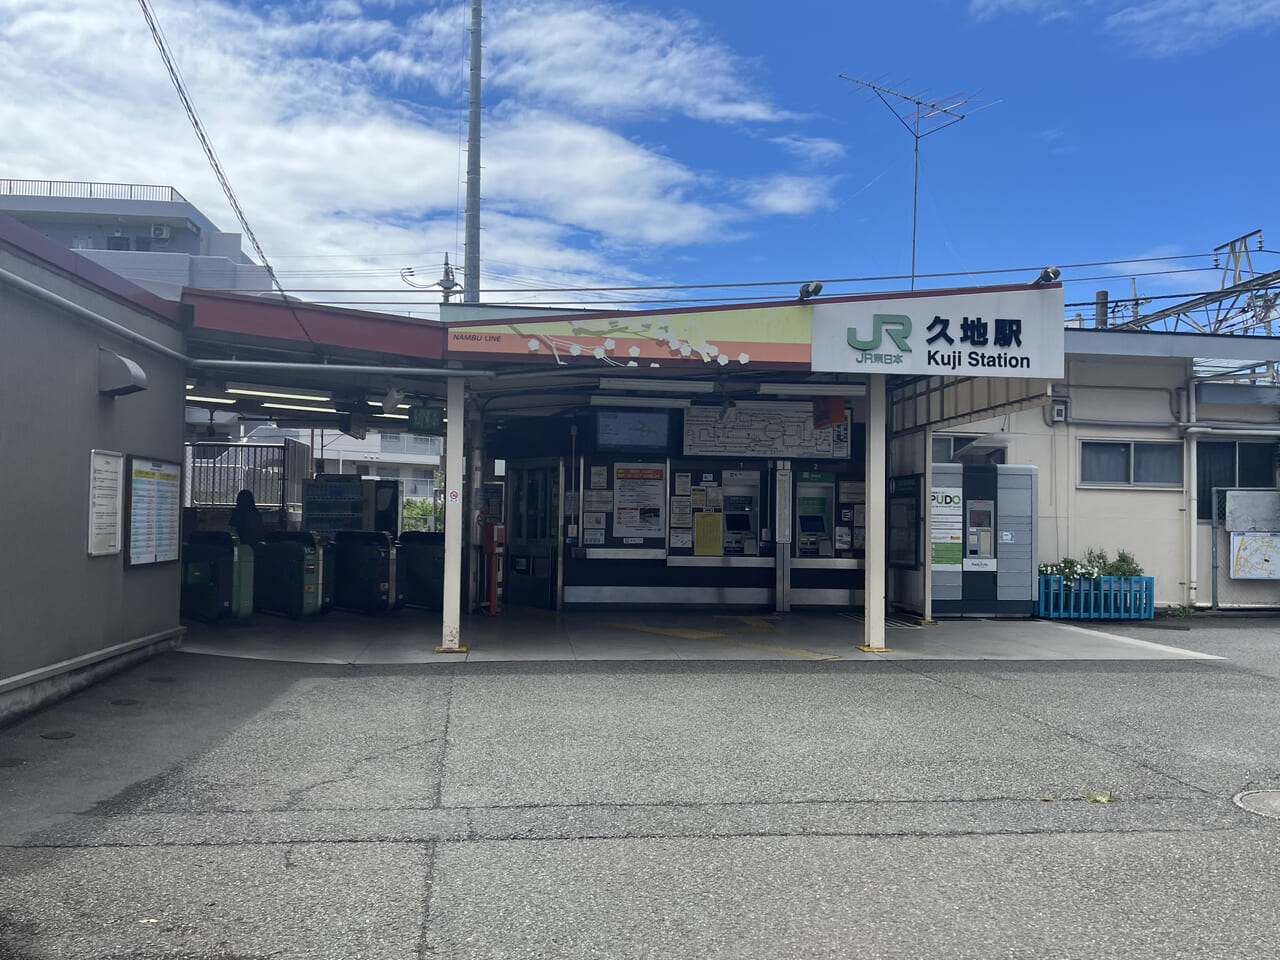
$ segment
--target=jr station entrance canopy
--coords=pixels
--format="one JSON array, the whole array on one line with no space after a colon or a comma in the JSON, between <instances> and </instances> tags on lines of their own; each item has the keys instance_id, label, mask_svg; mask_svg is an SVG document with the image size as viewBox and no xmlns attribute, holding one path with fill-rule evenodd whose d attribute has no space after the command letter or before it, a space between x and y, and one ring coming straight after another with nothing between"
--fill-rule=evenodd
<instances>
[{"instance_id":1,"label":"jr station entrance canopy","mask_svg":"<svg viewBox=\"0 0 1280 960\"><path fill-rule=\"evenodd\" d=\"M433 322L277 300L187 290L183 297L194 392L222 409L291 426L408 430L415 407L439 406L446 422L446 565L443 646L458 646L464 509L482 475L475 466L488 442L535 453L550 424L594 407L685 407L710 424L725 422L736 408L772 402L812 403L816 424L832 416L832 400L865 426L866 527L865 644L884 647L886 478L892 473L928 472L927 430L1046 402L1049 380L1063 377L1063 294L1059 283L904 292L697 309L610 312ZM293 396L273 404L263 393L230 392L227 383L246 381ZM759 456L776 456L763 432L751 449ZM471 477L463 478L463 458L471 457ZM927 583L904 588L927 596Z\"/></svg>"}]
</instances>

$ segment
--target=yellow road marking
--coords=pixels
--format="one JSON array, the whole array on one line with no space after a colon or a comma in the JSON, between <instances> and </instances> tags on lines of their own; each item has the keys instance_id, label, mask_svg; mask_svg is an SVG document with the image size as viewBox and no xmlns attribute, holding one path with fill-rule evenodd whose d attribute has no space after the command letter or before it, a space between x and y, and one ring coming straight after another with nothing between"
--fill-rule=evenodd
<instances>
[{"instance_id":1,"label":"yellow road marking","mask_svg":"<svg viewBox=\"0 0 1280 960\"><path fill-rule=\"evenodd\" d=\"M598 625L613 628L653 634L687 640L716 640L724 638L726 634L719 632L714 632L690 629L672 629L646 626L634 624L607 622L598 622Z\"/></svg>"},{"instance_id":2,"label":"yellow road marking","mask_svg":"<svg viewBox=\"0 0 1280 960\"><path fill-rule=\"evenodd\" d=\"M751 632L778 632L776 624L779 618L775 616L750 615L746 616L740 615L716 615L713 619L738 621L743 628Z\"/></svg>"},{"instance_id":3,"label":"yellow road marking","mask_svg":"<svg viewBox=\"0 0 1280 960\"><path fill-rule=\"evenodd\" d=\"M724 644L773 652L795 657L813 660L826 660L841 659L838 655L821 653L814 651L798 648L790 648L767 644L736 640L726 638L714 641Z\"/></svg>"}]
</instances>

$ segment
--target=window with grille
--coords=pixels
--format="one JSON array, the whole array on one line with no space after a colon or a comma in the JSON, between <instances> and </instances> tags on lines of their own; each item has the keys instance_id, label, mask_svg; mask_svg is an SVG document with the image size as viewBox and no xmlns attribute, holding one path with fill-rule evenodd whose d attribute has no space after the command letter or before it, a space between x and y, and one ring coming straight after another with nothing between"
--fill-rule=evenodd
<instances>
[{"instance_id":1,"label":"window with grille","mask_svg":"<svg viewBox=\"0 0 1280 960\"><path fill-rule=\"evenodd\" d=\"M1213 507L1212 491L1216 488L1241 488L1258 487L1269 488L1275 486L1275 444L1267 442L1199 441L1196 448L1197 494L1197 519L1208 521L1212 519Z\"/></svg>"}]
</instances>

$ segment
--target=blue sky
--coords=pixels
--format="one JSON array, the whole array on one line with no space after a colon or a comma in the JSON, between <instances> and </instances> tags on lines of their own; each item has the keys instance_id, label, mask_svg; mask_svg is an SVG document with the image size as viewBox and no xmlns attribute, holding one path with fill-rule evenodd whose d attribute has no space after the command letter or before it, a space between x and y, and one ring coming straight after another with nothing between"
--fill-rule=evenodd
<instances>
[{"instance_id":1,"label":"blue sky","mask_svg":"<svg viewBox=\"0 0 1280 960\"><path fill-rule=\"evenodd\" d=\"M929 98L963 92L975 98L966 120L921 140L917 267L926 285L1029 280L1034 274L984 271L1163 256L1179 260L1064 269L1068 301L1091 301L1097 288L1127 296L1135 272L1140 294L1155 296L1216 288L1214 272L1149 273L1209 266L1212 247L1255 229L1277 229L1271 172L1279 134L1267 118L1280 0L959 0L955 1L614 3L597 0L491 0L486 4L483 285L486 291L567 286L694 284L904 276L910 265L912 138L882 103L840 73ZM468 4L402 0L259 2L152 0L188 86L255 232L286 286L304 297L431 315L435 296L407 290L399 271L433 280L444 252L460 261ZM227 230L237 229L132 0L0 0L0 176L173 184ZM789 287L612 294L653 299L792 295ZM493 293L484 299L600 303L605 294ZM826 293L903 289L905 279L829 284ZM1262 253L1254 266L1280 269L1276 256Z\"/></svg>"}]
</instances>

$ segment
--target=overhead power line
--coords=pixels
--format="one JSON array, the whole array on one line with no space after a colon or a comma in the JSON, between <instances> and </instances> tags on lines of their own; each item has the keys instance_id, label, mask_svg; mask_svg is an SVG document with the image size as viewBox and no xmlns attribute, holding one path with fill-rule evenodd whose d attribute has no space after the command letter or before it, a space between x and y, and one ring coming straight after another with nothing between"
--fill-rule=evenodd
<instances>
[{"instance_id":1,"label":"overhead power line","mask_svg":"<svg viewBox=\"0 0 1280 960\"><path fill-rule=\"evenodd\" d=\"M271 282L285 302L289 304L289 298L276 276L243 211L224 171L169 49L167 41L148 0L138 0L139 4L172 83L179 96L189 120L216 177L245 235L248 239L267 273ZM308 340L314 342L291 304L290 310L297 324Z\"/></svg>"},{"instance_id":2,"label":"overhead power line","mask_svg":"<svg viewBox=\"0 0 1280 960\"><path fill-rule=\"evenodd\" d=\"M485 290L487 294L502 293L558 293L628 292L725 289L783 286L798 286L806 280L780 280L679 284L663 284L583 287L565 286L493 288ZM1211 257L1213 254L1185 254L1187 255L1120 259L1071 263L1057 265L1062 270L1092 267L1194 260ZM1003 274L1036 274L1042 269L1043 265L916 274L916 279L940 279L983 275L987 276ZM910 275L896 274L822 279L823 284L883 282L908 279ZM396 288L298 288L294 293L399 293ZM1135 274L1126 272L1102 277L1069 278L1064 281L1073 283L1103 279L1117 279ZM1163 272L1196 272L1215 268L1207 267ZM1138 272L1137 276L1152 275Z\"/></svg>"}]
</instances>

